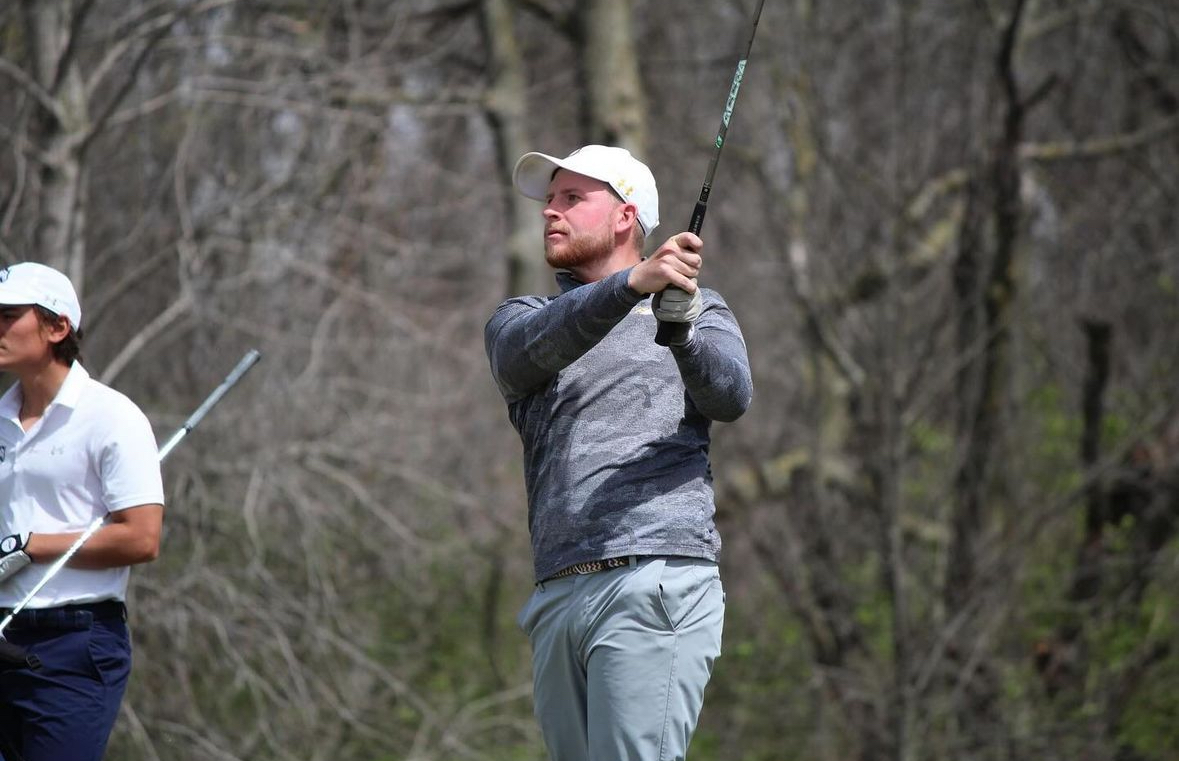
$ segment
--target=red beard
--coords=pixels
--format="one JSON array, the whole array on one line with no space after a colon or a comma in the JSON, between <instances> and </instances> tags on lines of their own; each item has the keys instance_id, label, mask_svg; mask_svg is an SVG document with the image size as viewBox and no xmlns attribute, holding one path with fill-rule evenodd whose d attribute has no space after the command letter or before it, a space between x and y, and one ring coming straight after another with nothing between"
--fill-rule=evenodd
<instances>
[{"instance_id":1,"label":"red beard","mask_svg":"<svg viewBox=\"0 0 1179 761\"><path fill-rule=\"evenodd\" d=\"M578 233L569 233L564 241L551 245L546 238L545 247L545 260L554 269L574 269L607 257L613 249L613 240L608 229Z\"/></svg>"}]
</instances>

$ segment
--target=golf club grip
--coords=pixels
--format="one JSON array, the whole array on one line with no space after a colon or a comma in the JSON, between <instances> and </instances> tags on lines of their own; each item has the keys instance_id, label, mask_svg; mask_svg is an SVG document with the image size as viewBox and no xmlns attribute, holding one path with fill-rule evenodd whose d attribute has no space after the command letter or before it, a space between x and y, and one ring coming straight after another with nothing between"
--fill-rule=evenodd
<instances>
[{"instance_id":1,"label":"golf club grip","mask_svg":"<svg viewBox=\"0 0 1179 761\"><path fill-rule=\"evenodd\" d=\"M659 321L655 338L655 342L659 345L664 346L668 346L674 343L683 343L687 334L691 328L691 323L684 323Z\"/></svg>"},{"instance_id":2,"label":"golf club grip","mask_svg":"<svg viewBox=\"0 0 1179 761\"><path fill-rule=\"evenodd\" d=\"M657 345L668 346L673 343L682 343L690 329L690 323L679 323L659 321L655 338ZM702 229L704 217L707 210L707 199L710 187L705 184L700 197L695 206L689 226L688 231L698 235ZM681 290L672 285L667 287Z\"/></svg>"}]
</instances>

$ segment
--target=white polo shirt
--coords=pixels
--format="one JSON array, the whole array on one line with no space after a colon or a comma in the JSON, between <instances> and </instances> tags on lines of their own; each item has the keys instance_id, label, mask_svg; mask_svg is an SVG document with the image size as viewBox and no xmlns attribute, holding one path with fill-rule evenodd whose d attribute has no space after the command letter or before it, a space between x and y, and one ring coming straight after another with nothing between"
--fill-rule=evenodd
<instances>
[{"instance_id":1,"label":"white polo shirt","mask_svg":"<svg viewBox=\"0 0 1179 761\"><path fill-rule=\"evenodd\" d=\"M43 415L26 433L18 421L22 394L17 382L0 398L0 537L19 532L45 533L79 532L107 513L147 504L163 504L164 498L156 441L148 419L129 398L91 378L79 362L73 364L60 390ZM28 603L31 609L110 599L125 600L130 568L87 570L65 567ZM23 599L49 569L51 563L34 563L0 585L0 607L12 607Z\"/></svg>"}]
</instances>

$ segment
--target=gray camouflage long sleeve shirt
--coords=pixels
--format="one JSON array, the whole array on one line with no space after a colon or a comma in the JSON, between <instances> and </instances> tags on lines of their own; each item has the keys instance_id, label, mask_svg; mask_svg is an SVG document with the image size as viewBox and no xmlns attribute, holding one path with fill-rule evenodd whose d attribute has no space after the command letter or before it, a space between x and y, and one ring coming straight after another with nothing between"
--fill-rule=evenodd
<instances>
[{"instance_id":1,"label":"gray camouflage long sleeve shirt","mask_svg":"<svg viewBox=\"0 0 1179 761\"><path fill-rule=\"evenodd\" d=\"M711 421L734 421L747 409L753 393L747 351L735 317L717 292L702 288L703 309L689 343L669 349L653 342L656 324L648 297L627 287L628 268L592 284L581 284L565 273L557 274L562 293L555 297L519 297L502 303L485 327L485 344L494 378L508 406L510 420L522 438L530 531L536 579L541 580L572 564L626 555L676 555L716 560L722 543L716 529L709 451Z\"/></svg>"}]
</instances>

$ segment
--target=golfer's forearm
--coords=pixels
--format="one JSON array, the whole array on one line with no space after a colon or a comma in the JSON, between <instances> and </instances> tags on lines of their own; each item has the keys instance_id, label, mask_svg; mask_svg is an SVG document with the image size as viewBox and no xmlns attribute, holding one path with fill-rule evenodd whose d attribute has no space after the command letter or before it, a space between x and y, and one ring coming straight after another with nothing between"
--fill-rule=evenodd
<instances>
[{"instance_id":1,"label":"golfer's forearm","mask_svg":"<svg viewBox=\"0 0 1179 761\"><path fill-rule=\"evenodd\" d=\"M158 555L160 543L160 527L151 520L137 521L133 523L113 522L103 526L72 556L66 566L73 568L92 570L126 566L154 560ZM64 533L33 533L30 537L26 550L33 562L49 564L56 561L72 547L82 532ZM149 508L159 506L143 506Z\"/></svg>"},{"instance_id":2,"label":"golfer's forearm","mask_svg":"<svg viewBox=\"0 0 1179 761\"><path fill-rule=\"evenodd\" d=\"M622 320L643 297L626 285L627 270L594 283L571 290L540 308L512 302L501 307L488 324L485 337L493 374L506 395L527 393L578 359L595 346Z\"/></svg>"},{"instance_id":3,"label":"golfer's forearm","mask_svg":"<svg viewBox=\"0 0 1179 761\"><path fill-rule=\"evenodd\" d=\"M682 347L673 347L673 353L687 392L696 408L709 419L722 422L730 422L739 418L747 409L752 399L752 379L745 346L739 335L720 328L705 325L698 328L692 341Z\"/></svg>"}]
</instances>

